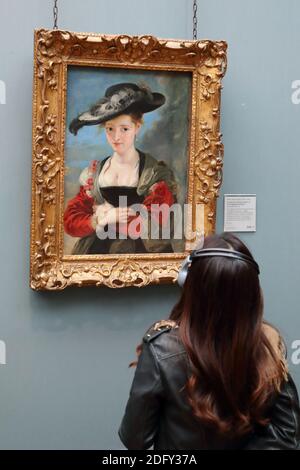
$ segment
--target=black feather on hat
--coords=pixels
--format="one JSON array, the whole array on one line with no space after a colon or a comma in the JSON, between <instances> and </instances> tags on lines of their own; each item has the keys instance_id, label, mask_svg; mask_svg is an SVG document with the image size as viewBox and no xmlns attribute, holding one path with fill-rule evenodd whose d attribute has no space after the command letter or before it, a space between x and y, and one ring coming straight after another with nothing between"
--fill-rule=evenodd
<instances>
[{"instance_id":1,"label":"black feather on hat","mask_svg":"<svg viewBox=\"0 0 300 470\"><path fill-rule=\"evenodd\" d=\"M150 88L132 83L121 83L112 86L107 89L103 98L94 105L87 111L80 114L77 118L73 119L69 127L70 132L76 135L80 128L87 125L96 125L123 114L129 114L135 112L139 112L144 113L152 111L163 105L165 102L165 98L164 94L152 92Z\"/></svg>"}]
</instances>

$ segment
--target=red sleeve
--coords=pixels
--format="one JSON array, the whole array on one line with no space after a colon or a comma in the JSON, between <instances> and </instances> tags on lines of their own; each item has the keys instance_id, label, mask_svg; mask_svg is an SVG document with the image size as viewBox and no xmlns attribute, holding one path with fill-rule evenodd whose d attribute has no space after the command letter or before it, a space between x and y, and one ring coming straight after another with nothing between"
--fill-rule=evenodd
<instances>
[{"instance_id":1,"label":"red sleeve","mask_svg":"<svg viewBox=\"0 0 300 470\"><path fill-rule=\"evenodd\" d=\"M91 224L91 217L93 213L94 198L87 195L85 190L82 185L78 194L74 198L69 201L65 210L64 217L64 228L66 233L72 236L77 237L82 237L87 236L91 234L95 231Z\"/></svg>"},{"instance_id":2,"label":"red sleeve","mask_svg":"<svg viewBox=\"0 0 300 470\"><path fill-rule=\"evenodd\" d=\"M158 223L163 226L168 222L169 216L169 207L173 205L175 201L175 199L166 182L164 181L160 181L153 186L152 190L144 200L143 203L147 209Z\"/></svg>"}]
</instances>

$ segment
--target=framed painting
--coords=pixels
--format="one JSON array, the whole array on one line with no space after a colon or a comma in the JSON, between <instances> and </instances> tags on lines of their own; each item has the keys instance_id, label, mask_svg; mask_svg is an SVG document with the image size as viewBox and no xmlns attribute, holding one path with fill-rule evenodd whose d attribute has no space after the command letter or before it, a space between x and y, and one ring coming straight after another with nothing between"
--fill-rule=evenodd
<instances>
[{"instance_id":1,"label":"framed painting","mask_svg":"<svg viewBox=\"0 0 300 470\"><path fill-rule=\"evenodd\" d=\"M180 265L191 249L195 248L201 238L215 230L216 214L216 201L222 180L223 148L220 131L220 101L221 81L226 69L226 43L222 41L199 41L160 39L150 36L105 35L41 29L35 31L34 60L31 251L30 284L34 290L60 290L69 286L104 285L114 288L176 282Z\"/></svg>"}]
</instances>

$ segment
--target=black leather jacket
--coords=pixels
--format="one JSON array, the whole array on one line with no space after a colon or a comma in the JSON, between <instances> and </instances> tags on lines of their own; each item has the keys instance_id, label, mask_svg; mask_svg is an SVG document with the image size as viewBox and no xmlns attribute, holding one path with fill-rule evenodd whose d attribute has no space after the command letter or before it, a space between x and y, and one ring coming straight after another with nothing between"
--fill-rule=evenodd
<instances>
[{"instance_id":1,"label":"black leather jacket","mask_svg":"<svg viewBox=\"0 0 300 470\"><path fill-rule=\"evenodd\" d=\"M243 439L234 441L223 437L217 437L205 430L193 416L190 408L181 392L187 380L188 365L186 352L178 336L178 331L170 326L164 326L158 331L151 327L143 338L143 349L139 358L126 409L119 431L120 438L127 449L148 449L153 445L155 450L241 449L288 450L300 450L300 417L299 402L296 387L290 375L284 384L273 405L270 412L271 421L268 426L258 429L250 435Z\"/></svg>"}]
</instances>

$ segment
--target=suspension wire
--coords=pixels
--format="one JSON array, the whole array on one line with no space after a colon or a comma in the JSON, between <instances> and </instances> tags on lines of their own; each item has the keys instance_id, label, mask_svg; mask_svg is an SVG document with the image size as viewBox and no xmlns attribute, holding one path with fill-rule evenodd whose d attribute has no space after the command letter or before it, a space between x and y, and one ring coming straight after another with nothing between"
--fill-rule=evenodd
<instances>
[{"instance_id":1,"label":"suspension wire","mask_svg":"<svg viewBox=\"0 0 300 470\"><path fill-rule=\"evenodd\" d=\"M197 38L197 0L193 0L193 40L196 40Z\"/></svg>"},{"instance_id":2,"label":"suspension wire","mask_svg":"<svg viewBox=\"0 0 300 470\"><path fill-rule=\"evenodd\" d=\"M58 29L57 23L58 17L58 4L57 6L58 0L54 0L53 12L54 24L53 29Z\"/></svg>"},{"instance_id":3,"label":"suspension wire","mask_svg":"<svg viewBox=\"0 0 300 470\"><path fill-rule=\"evenodd\" d=\"M193 0L193 40L196 40L197 38L197 0ZM54 22L53 29L58 29L57 20L58 22L58 0L54 0L53 13Z\"/></svg>"}]
</instances>

